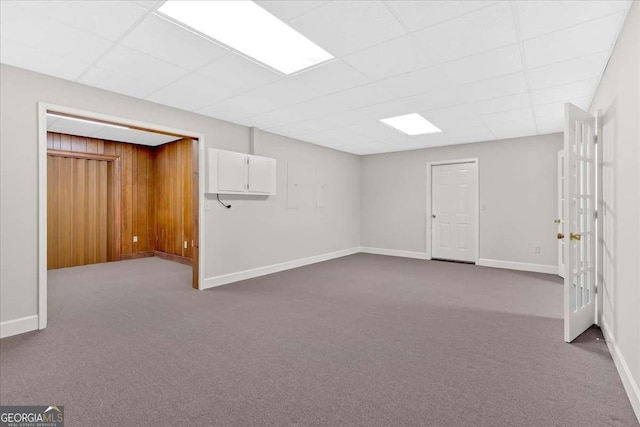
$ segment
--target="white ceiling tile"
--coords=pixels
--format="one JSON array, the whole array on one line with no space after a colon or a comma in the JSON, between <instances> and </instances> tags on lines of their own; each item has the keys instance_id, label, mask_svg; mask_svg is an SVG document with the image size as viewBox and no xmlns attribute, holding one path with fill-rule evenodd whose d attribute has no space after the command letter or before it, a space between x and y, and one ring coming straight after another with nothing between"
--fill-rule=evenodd
<instances>
[{"instance_id":1,"label":"white ceiling tile","mask_svg":"<svg viewBox=\"0 0 640 427\"><path fill-rule=\"evenodd\" d=\"M494 113L499 112L530 107L531 103L531 98L529 94L525 92L526 93L521 93L477 101L477 105L478 111L482 114Z\"/></svg>"},{"instance_id":2,"label":"white ceiling tile","mask_svg":"<svg viewBox=\"0 0 640 427\"><path fill-rule=\"evenodd\" d=\"M343 60L372 80L377 80L389 77L424 68L432 64L434 62L427 59L420 46L412 34L406 35L360 51L344 57Z\"/></svg>"},{"instance_id":3,"label":"white ceiling tile","mask_svg":"<svg viewBox=\"0 0 640 427\"><path fill-rule=\"evenodd\" d=\"M370 119L372 120L348 126L345 128L371 139L387 140L395 138L400 135L404 135L403 133L379 121L380 120Z\"/></svg>"},{"instance_id":4,"label":"white ceiling tile","mask_svg":"<svg viewBox=\"0 0 640 427\"><path fill-rule=\"evenodd\" d=\"M493 5L468 14L425 29L415 33L416 38L422 45L429 60L433 62L444 62L493 49L518 42L517 35L511 12L510 2L499 2Z\"/></svg>"},{"instance_id":5,"label":"white ceiling tile","mask_svg":"<svg viewBox=\"0 0 640 427\"><path fill-rule=\"evenodd\" d=\"M286 22L311 11L312 10L326 3L326 1L321 1L309 0L299 1L265 0L257 0L256 3L273 15Z\"/></svg>"},{"instance_id":6,"label":"white ceiling tile","mask_svg":"<svg viewBox=\"0 0 640 427\"><path fill-rule=\"evenodd\" d=\"M408 106L404 100L395 100L388 102L374 105L358 109L358 112L366 116L377 120L416 112L415 110Z\"/></svg>"},{"instance_id":7,"label":"white ceiling tile","mask_svg":"<svg viewBox=\"0 0 640 427\"><path fill-rule=\"evenodd\" d=\"M106 54L95 64L97 68L113 71L125 76L147 80L155 85L162 86L174 81L178 78L188 73L186 69L123 46L117 46Z\"/></svg>"},{"instance_id":8,"label":"white ceiling tile","mask_svg":"<svg viewBox=\"0 0 640 427\"><path fill-rule=\"evenodd\" d=\"M534 135L537 133L533 115L532 117L524 120L498 123L487 126L496 139L503 139Z\"/></svg>"},{"instance_id":9,"label":"white ceiling tile","mask_svg":"<svg viewBox=\"0 0 640 427\"><path fill-rule=\"evenodd\" d=\"M47 116L47 131L87 137L91 137L102 129L105 126L95 122L89 122L66 119L61 117L51 121L52 116Z\"/></svg>"},{"instance_id":10,"label":"white ceiling tile","mask_svg":"<svg viewBox=\"0 0 640 427\"><path fill-rule=\"evenodd\" d=\"M529 71L529 79L532 89L535 90L593 78L599 76L603 70L609 57L609 52L603 52L587 56L581 58L565 61L534 69Z\"/></svg>"},{"instance_id":11,"label":"white ceiling tile","mask_svg":"<svg viewBox=\"0 0 640 427\"><path fill-rule=\"evenodd\" d=\"M30 14L41 16L47 20L66 24L79 30L115 41L121 37L137 22L147 14L148 10L133 2L112 0L91 1L59 0L53 1L45 0L20 1L21 6L28 10Z\"/></svg>"},{"instance_id":12,"label":"white ceiling tile","mask_svg":"<svg viewBox=\"0 0 640 427\"><path fill-rule=\"evenodd\" d=\"M514 73L523 69L519 47L516 43L511 45L452 61L442 65L442 71L448 75L450 79L460 84L463 84L503 75Z\"/></svg>"},{"instance_id":13,"label":"white ceiling tile","mask_svg":"<svg viewBox=\"0 0 640 427\"><path fill-rule=\"evenodd\" d=\"M437 110L448 108L467 103L473 100L469 91L460 86L433 91L404 99L403 104L409 112Z\"/></svg>"},{"instance_id":14,"label":"white ceiling tile","mask_svg":"<svg viewBox=\"0 0 640 427\"><path fill-rule=\"evenodd\" d=\"M527 66L534 68L607 50L613 45L624 15L622 12L602 18L594 20L568 28L525 41L524 46L524 53Z\"/></svg>"},{"instance_id":15,"label":"white ceiling tile","mask_svg":"<svg viewBox=\"0 0 640 427\"><path fill-rule=\"evenodd\" d=\"M594 94L599 82L599 78L594 78L585 80L547 88L533 91L533 101L537 104L546 104L568 100L569 99L585 97Z\"/></svg>"},{"instance_id":16,"label":"white ceiling tile","mask_svg":"<svg viewBox=\"0 0 640 427\"><path fill-rule=\"evenodd\" d=\"M564 121L563 116L559 118L536 118L536 122L537 126L538 134L544 134L564 132Z\"/></svg>"},{"instance_id":17,"label":"white ceiling tile","mask_svg":"<svg viewBox=\"0 0 640 427\"><path fill-rule=\"evenodd\" d=\"M447 74L440 65L431 67L379 81L378 84L399 97L405 97L419 94L431 91L453 87L456 83L451 76Z\"/></svg>"},{"instance_id":18,"label":"white ceiling tile","mask_svg":"<svg viewBox=\"0 0 640 427\"><path fill-rule=\"evenodd\" d=\"M146 97L145 99L162 104L190 111L194 111L228 98L234 95L238 94L237 90L227 86L218 84L197 74L190 74L162 88Z\"/></svg>"},{"instance_id":19,"label":"white ceiling tile","mask_svg":"<svg viewBox=\"0 0 640 427\"><path fill-rule=\"evenodd\" d=\"M258 88L248 92L243 95L251 99L259 99L258 103L275 105L274 109L309 100L315 97L314 93L304 86L289 79L283 79L269 85ZM263 110L258 113L261 113L270 110Z\"/></svg>"},{"instance_id":20,"label":"white ceiling tile","mask_svg":"<svg viewBox=\"0 0 640 427\"><path fill-rule=\"evenodd\" d=\"M528 89L526 78L523 72L519 72L511 74L488 79L463 86L461 87L473 94L472 96L476 100L481 100L516 94L526 92Z\"/></svg>"},{"instance_id":21,"label":"white ceiling tile","mask_svg":"<svg viewBox=\"0 0 640 427\"><path fill-rule=\"evenodd\" d=\"M305 119L305 116L299 112L293 107L285 107L244 119L245 123L249 123L252 126L258 127L262 129L270 130L274 128L288 124L293 124L301 121Z\"/></svg>"},{"instance_id":22,"label":"white ceiling tile","mask_svg":"<svg viewBox=\"0 0 640 427\"><path fill-rule=\"evenodd\" d=\"M484 125L479 126L469 127L462 127L453 129L447 133L458 143L467 143L487 141L494 140L495 136L491 132L487 126L483 124Z\"/></svg>"},{"instance_id":23,"label":"white ceiling tile","mask_svg":"<svg viewBox=\"0 0 640 427\"><path fill-rule=\"evenodd\" d=\"M269 111L274 110L282 106L274 100L264 96L254 95L250 93L240 95L235 96L218 103L197 110L198 113L213 117L236 122L241 119L254 116Z\"/></svg>"},{"instance_id":24,"label":"white ceiling tile","mask_svg":"<svg viewBox=\"0 0 640 427\"><path fill-rule=\"evenodd\" d=\"M497 126L503 123L514 122L524 122L530 120L534 117L532 107L528 107L521 109L517 109L505 111L486 114L481 115L483 122L489 127Z\"/></svg>"},{"instance_id":25,"label":"white ceiling tile","mask_svg":"<svg viewBox=\"0 0 640 427\"><path fill-rule=\"evenodd\" d=\"M231 86L240 90L245 91L258 88L275 82L281 79L280 75L244 57L232 52L231 52L219 59L218 59L198 70L197 73L217 82L222 85Z\"/></svg>"},{"instance_id":26,"label":"white ceiling tile","mask_svg":"<svg viewBox=\"0 0 640 427\"><path fill-rule=\"evenodd\" d=\"M288 78L289 81L294 82L304 87L310 92L318 96L337 92L362 85L369 82L367 78L342 61L336 60L331 62L311 69L295 75Z\"/></svg>"},{"instance_id":27,"label":"white ceiling tile","mask_svg":"<svg viewBox=\"0 0 640 427\"><path fill-rule=\"evenodd\" d=\"M618 12L626 11L632 2L626 0L622 1L610 0L559 1L553 0L538 0L536 1L522 1L512 2L517 11L522 39L527 39L558 30L570 27L577 24L601 17Z\"/></svg>"},{"instance_id":28,"label":"white ceiling tile","mask_svg":"<svg viewBox=\"0 0 640 427\"><path fill-rule=\"evenodd\" d=\"M120 71L107 70L96 67L92 67L78 78L78 82L106 90L134 97L143 98L147 95L163 86L146 79L130 74L126 74Z\"/></svg>"},{"instance_id":29,"label":"white ceiling tile","mask_svg":"<svg viewBox=\"0 0 640 427\"><path fill-rule=\"evenodd\" d=\"M440 23L466 14L485 7L496 2L475 0L459 1L450 0L438 1L434 0L426 1L392 1L385 2L388 6L409 31L414 31Z\"/></svg>"},{"instance_id":30,"label":"white ceiling tile","mask_svg":"<svg viewBox=\"0 0 640 427\"><path fill-rule=\"evenodd\" d=\"M464 104L443 109L420 112L422 116L435 125L440 129L445 132L458 128L467 127L479 127L484 125L478 114L475 105L471 104Z\"/></svg>"},{"instance_id":31,"label":"white ceiling tile","mask_svg":"<svg viewBox=\"0 0 640 427\"><path fill-rule=\"evenodd\" d=\"M0 62L22 68L69 80L76 80L89 66L90 62L78 62L73 58L69 58L52 53L46 50L42 50L3 38L0 38Z\"/></svg>"},{"instance_id":32,"label":"white ceiling tile","mask_svg":"<svg viewBox=\"0 0 640 427\"><path fill-rule=\"evenodd\" d=\"M82 121L47 115L47 130L51 132L65 133L66 134L106 140L123 142L154 146L171 141L176 139L176 137L157 133L133 129L124 129L107 126L98 122Z\"/></svg>"},{"instance_id":33,"label":"white ceiling tile","mask_svg":"<svg viewBox=\"0 0 640 427\"><path fill-rule=\"evenodd\" d=\"M348 108L322 98L304 102L286 107L248 118L254 125L266 129L271 129L307 120L321 117L347 110Z\"/></svg>"},{"instance_id":34,"label":"white ceiling tile","mask_svg":"<svg viewBox=\"0 0 640 427\"><path fill-rule=\"evenodd\" d=\"M395 95L390 92L377 83L368 84L349 89L326 96L326 99L353 108L358 108L389 101L395 98Z\"/></svg>"},{"instance_id":35,"label":"white ceiling tile","mask_svg":"<svg viewBox=\"0 0 640 427\"><path fill-rule=\"evenodd\" d=\"M586 96L584 97L567 99L560 102L556 102L547 104L534 105L536 116L542 119L564 118L564 113L565 103L569 102L584 110L588 109L591 100L591 96Z\"/></svg>"},{"instance_id":36,"label":"white ceiling tile","mask_svg":"<svg viewBox=\"0 0 640 427\"><path fill-rule=\"evenodd\" d=\"M246 112L246 109L244 105L236 101L232 102L231 99L216 103L206 107L196 110L197 113L200 114L218 119L234 122L238 120L253 115Z\"/></svg>"},{"instance_id":37,"label":"white ceiling tile","mask_svg":"<svg viewBox=\"0 0 640 427\"><path fill-rule=\"evenodd\" d=\"M331 1L291 21L290 25L331 54L337 57L371 46L404 34L404 30L400 24L385 6L379 1Z\"/></svg>"},{"instance_id":38,"label":"white ceiling tile","mask_svg":"<svg viewBox=\"0 0 640 427\"><path fill-rule=\"evenodd\" d=\"M151 14L122 40L121 44L165 61L191 70L196 69L228 53L229 50L200 36L157 15Z\"/></svg>"},{"instance_id":39,"label":"white ceiling tile","mask_svg":"<svg viewBox=\"0 0 640 427\"><path fill-rule=\"evenodd\" d=\"M24 2L6 2L0 2L1 9L0 18L0 40L7 40L26 47L32 48L36 51L60 56L64 60L68 60L75 64L90 64L102 55L113 44L107 39L90 34L30 12L28 8L23 8ZM19 62L31 63L42 59L37 56L33 59L25 58ZM43 69L52 67L46 64L42 64ZM41 71L39 66L32 71ZM67 74L61 69L58 74Z\"/></svg>"}]
</instances>

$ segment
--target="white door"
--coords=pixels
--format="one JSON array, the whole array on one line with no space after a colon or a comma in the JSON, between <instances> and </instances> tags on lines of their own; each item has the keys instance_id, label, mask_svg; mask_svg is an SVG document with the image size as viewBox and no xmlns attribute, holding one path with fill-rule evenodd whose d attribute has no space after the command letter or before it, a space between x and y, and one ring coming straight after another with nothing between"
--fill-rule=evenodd
<instances>
[{"instance_id":1,"label":"white door","mask_svg":"<svg viewBox=\"0 0 640 427\"><path fill-rule=\"evenodd\" d=\"M565 233L564 324L564 340L570 342L595 323L595 269L596 265L595 250L595 212L596 206L595 181L596 159L595 132L595 117L567 102L565 106L565 130L564 134L565 168L565 193L564 208L565 218L564 229Z\"/></svg>"},{"instance_id":2,"label":"white door","mask_svg":"<svg viewBox=\"0 0 640 427\"><path fill-rule=\"evenodd\" d=\"M558 252L558 275L563 278L565 277L565 273L564 230L564 222L565 216L563 210L564 210L565 172L565 161L564 150L559 151L557 156L558 178L557 195L558 199L557 210L557 218L555 222L557 226Z\"/></svg>"},{"instance_id":3,"label":"white door","mask_svg":"<svg viewBox=\"0 0 640 427\"><path fill-rule=\"evenodd\" d=\"M465 163L434 165L431 170L432 176L431 208L432 240L432 258L458 261L475 262L477 257L477 207L478 203L477 188L477 162Z\"/></svg>"}]
</instances>

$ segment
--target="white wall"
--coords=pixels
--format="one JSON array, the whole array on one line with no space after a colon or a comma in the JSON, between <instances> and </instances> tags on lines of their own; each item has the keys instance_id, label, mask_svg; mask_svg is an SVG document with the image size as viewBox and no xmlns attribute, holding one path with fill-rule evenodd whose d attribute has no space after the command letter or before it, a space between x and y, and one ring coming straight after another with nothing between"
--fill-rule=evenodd
<instances>
[{"instance_id":1,"label":"white wall","mask_svg":"<svg viewBox=\"0 0 640 427\"><path fill-rule=\"evenodd\" d=\"M233 208L228 210L214 202L203 218L205 245L203 270L205 278L359 246L360 190L359 157L270 134L262 134L261 154L278 159L278 196L266 199L244 197L232 200ZM249 128L28 71L1 64L0 70L0 322L37 315L37 152L37 102L41 101L205 134L206 146L242 152L249 151ZM315 208L307 204L294 211L285 209L286 162L312 164L310 172L322 176L330 187L329 202L325 208ZM304 191L308 194L313 190L310 186Z\"/></svg>"},{"instance_id":2,"label":"white wall","mask_svg":"<svg viewBox=\"0 0 640 427\"><path fill-rule=\"evenodd\" d=\"M590 108L591 113L595 114L602 109L604 126L603 139L603 192L604 202L603 213L604 249L603 270L604 288L603 327L608 333L614 347L612 352L624 381L637 414L640 419L640 337L640 3L635 2L632 6Z\"/></svg>"},{"instance_id":3,"label":"white wall","mask_svg":"<svg viewBox=\"0 0 640 427\"><path fill-rule=\"evenodd\" d=\"M555 219L557 215L557 153L563 146L562 134L546 135L385 154L369 155L362 158L362 246L425 253L426 246L426 162L467 158L479 158L479 190L480 206L485 206L487 210L481 210L479 227L480 239L479 258L484 259L541 265L551 268L557 264L557 248ZM534 246L541 246L541 254L534 254Z\"/></svg>"}]
</instances>

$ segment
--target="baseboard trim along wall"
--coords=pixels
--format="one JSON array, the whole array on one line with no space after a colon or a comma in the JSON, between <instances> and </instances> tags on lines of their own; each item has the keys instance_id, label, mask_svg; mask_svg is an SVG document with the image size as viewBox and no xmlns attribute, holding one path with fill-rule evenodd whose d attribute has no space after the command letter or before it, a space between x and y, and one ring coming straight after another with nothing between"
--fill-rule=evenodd
<instances>
[{"instance_id":1,"label":"baseboard trim along wall","mask_svg":"<svg viewBox=\"0 0 640 427\"><path fill-rule=\"evenodd\" d=\"M0 323L0 339L11 336L20 334L38 329L39 324L37 315L28 316L3 322Z\"/></svg>"},{"instance_id":2,"label":"baseboard trim along wall","mask_svg":"<svg viewBox=\"0 0 640 427\"><path fill-rule=\"evenodd\" d=\"M333 252L294 260L243 271L206 278L201 289L207 289L257 277L304 266L320 262L342 257L360 252L360 247L347 249Z\"/></svg>"},{"instance_id":3,"label":"baseboard trim along wall","mask_svg":"<svg viewBox=\"0 0 640 427\"><path fill-rule=\"evenodd\" d=\"M480 258L478 264L478 265L488 267L507 269L550 274L558 274L558 267L555 265L547 265L528 263L515 262L499 260L487 259Z\"/></svg>"},{"instance_id":4,"label":"baseboard trim along wall","mask_svg":"<svg viewBox=\"0 0 640 427\"><path fill-rule=\"evenodd\" d=\"M628 365L622 354L612 333L606 321L603 318L602 325L602 331L611 355L631 404L636 416L640 423L640 387L632 375Z\"/></svg>"},{"instance_id":5,"label":"baseboard trim along wall","mask_svg":"<svg viewBox=\"0 0 640 427\"><path fill-rule=\"evenodd\" d=\"M391 256L419 259L425 260L427 257L426 253L422 252L417 252L400 250L368 247L361 247L360 252L364 253Z\"/></svg>"}]
</instances>

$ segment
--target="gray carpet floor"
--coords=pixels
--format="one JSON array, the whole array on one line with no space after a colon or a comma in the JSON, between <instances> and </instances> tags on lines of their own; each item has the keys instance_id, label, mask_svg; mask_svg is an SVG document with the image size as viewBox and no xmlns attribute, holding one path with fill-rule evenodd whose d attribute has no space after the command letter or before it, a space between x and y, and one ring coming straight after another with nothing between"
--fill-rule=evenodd
<instances>
[{"instance_id":1,"label":"gray carpet floor","mask_svg":"<svg viewBox=\"0 0 640 427\"><path fill-rule=\"evenodd\" d=\"M49 272L49 328L0 340L0 403L5 404L65 404L66 426L540 426L638 426L600 331L593 327L571 345L563 343L562 286L558 277L450 263L359 254L200 292L191 290L189 267L155 258L58 270Z\"/></svg>"}]
</instances>

